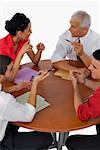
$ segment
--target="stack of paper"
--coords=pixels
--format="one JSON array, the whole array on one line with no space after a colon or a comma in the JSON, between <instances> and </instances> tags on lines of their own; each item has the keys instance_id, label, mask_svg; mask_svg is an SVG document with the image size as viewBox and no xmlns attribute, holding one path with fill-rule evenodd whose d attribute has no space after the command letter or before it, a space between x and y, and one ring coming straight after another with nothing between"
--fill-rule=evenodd
<instances>
[{"instance_id":1,"label":"stack of paper","mask_svg":"<svg viewBox=\"0 0 100 150\"><path fill-rule=\"evenodd\" d=\"M69 71L59 70L55 72L54 75L59 76L63 79L68 80L72 80L70 78Z\"/></svg>"},{"instance_id":2,"label":"stack of paper","mask_svg":"<svg viewBox=\"0 0 100 150\"><path fill-rule=\"evenodd\" d=\"M31 81L31 79L35 77L35 75L36 77L38 72L28 67L26 67L21 69L20 69L17 74L14 82L16 83L23 82Z\"/></svg>"},{"instance_id":3,"label":"stack of paper","mask_svg":"<svg viewBox=\"0 0 100 150\"><path fill-rule=\"evenodd\" d=\"M50 104L45 100L44 99L44 98L38 95L37 94L36 107L36 112L37 112L49 106ZM17 97L16 96L16 101L24 105L27 101L29 97L30 93L31 92L26 92L28 93L25 93Z\"/></svg>"}]
</instances>

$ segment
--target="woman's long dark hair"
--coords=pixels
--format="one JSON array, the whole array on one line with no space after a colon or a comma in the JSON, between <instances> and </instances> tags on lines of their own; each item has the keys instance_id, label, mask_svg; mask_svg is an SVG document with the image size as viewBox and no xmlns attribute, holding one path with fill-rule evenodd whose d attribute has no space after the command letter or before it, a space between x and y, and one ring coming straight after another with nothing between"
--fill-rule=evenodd
<instances>
[{"instance_id":1,"label":"woman's long dark hair","mask_svg":"<svg viewBox=\"0 0 100 150\"><path fill-rule=\"evenodd\" d=\"M26 17L23 13L17 13L10 19L12 20L7 20L5 23L5 29L13 36L15 36L16 35L16 31L22 31L23 32L27 27L30 22L30 19Z\"/></svg>"}]
</instances>

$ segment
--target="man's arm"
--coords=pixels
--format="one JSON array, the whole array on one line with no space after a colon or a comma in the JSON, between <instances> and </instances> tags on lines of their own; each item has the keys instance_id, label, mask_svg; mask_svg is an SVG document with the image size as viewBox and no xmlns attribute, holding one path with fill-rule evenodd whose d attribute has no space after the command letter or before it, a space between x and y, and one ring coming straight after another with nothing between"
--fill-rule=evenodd
<instances>
[{"instance_id":1,"label":"man's arm","mask_svg":"<svg viewBox=\"0 0 100 150\"><path fill-rule=\"evenodd\" d=\"M70 71L70 76L72 81L74 92L74 106L77 113L78 106L83 103L82 102L82 101L79 88L78 81L77 79L74 71Z\"/></svg>"},{"instance_id":2,"label":"man's arm","mask_svg":"<svg viewBox=\"0 0 100 150\"><path fill-rule=\"evenodd\" d=\"M60 69L66 71L75 70L76 72L76 69L78 73L83 74L83 72L85 77L89 76L90 72L87 68L78 68L74 66L68 64L68 62L64 61L59 61L55 63L53 63L53 67L57 69Z\"/></svg>"},{"instance_id":3,"label":"man's arm","mask_svg":"<svg viewBox=\"0 0 100 150\"><path fill-rule=\"evenodd\" d=\"M91 63L91 59L87 54L83 53L82 55L78 55L84 63L87 68L89 67Z\"/></svg>"},{"instance_id":4,"label":"man's arm","mask_svg":"<svg viewBox=\"0 0 100 150\"><path fill-rule=\"evenodd\" d=\"M65 71L74 70L78 68L73 66L72 66L67 63L67 62L63 60L61 61L55 62L53 63L53 67L57 69L57 70L60 69Z\"/></svg>"},{"instance_id":5,"label":"man's arm","mask_svg":"<svg viewBox=\"0 0 100 150\"><path fill-rule=\"evenodd\" d=\"M97 90L95 89L98 88L100 85L100 81L96 82L98 81L93 81L85 77L87 76L84 74L88 73L84 70L84 72L80 72L80 70L74 70L72 71L76 74L77 80L78 82L83 84L89 88L93 90Z\"/></svg>"},{"instance_id":6,"label":"man's arm","mask_svg":"<svg viewBox=\"0 0 100 150\"><path fill-rule=\"evenodd\" d=\"M80 92L78 84L76 84L76 86L74 88L74 106L77 113L78 106L79 108L79 105L83 103L80 95Z\"/></svg>"},{"instance_id":7,"label":"man's arm","mask_svg":"<svg viewBox=\"0 0 100 150\"><path fill-rule=\"evenodd\" d=\"M64 38L63 41L60 37L56 45L56 48L51 58L52 63L54 68L58 69L56 70L60 69L66 71L73 70L77 68L73 66L69 64L67 64L69 63L65 61L65 57L69 54L67 53L70 53L72 48L71 44L68 44L65 40L64 42Z\"/></svg>"},{"instance_id":8,"label":"man's arm","mask_svg":"<svg viewBox=\"0 0 100 150\"><path fill-rule=\"evenodd\" d=\"M77 42L72 43L72 45L72 46L64 42L63 42L60 40L57 42L56 49L53 54L51 58L52 63L54 68L59 69L66 71L78 69L78 68L69 64L67 63L69 62L67 62L63 59L67 56L68 52L71 53L70 50L74 47L71 47L74 46L73 44Z\"/></svg>"},{"instance_id":9,"label":"man's arm","mask_svg":"<svg viewBox=\"0 0 100 150\"><path fill-rule=\"evenodd\" d=\"M84 121L88 120L90 118L97 118L95 117L99 116L99 107L98 107L100 102L99 99L99 94L100 96L99 92L100 94L100 89L97 89L94 94L90 97L89 97L87 102L83 103L83 102L80 95L79 84L78 86L79 81L84 81L83 80L82 78L79 79L76 72L74 71L70 71L70 78L71 76L74 92L74 104L75 110L79 118L80 119ZM94 83L89 81L91 80L86 79L85 83L86 82L89 86L92 86L90 85ZM79 82L81 83L83 82Z\"/></svg>"}]
</instances>

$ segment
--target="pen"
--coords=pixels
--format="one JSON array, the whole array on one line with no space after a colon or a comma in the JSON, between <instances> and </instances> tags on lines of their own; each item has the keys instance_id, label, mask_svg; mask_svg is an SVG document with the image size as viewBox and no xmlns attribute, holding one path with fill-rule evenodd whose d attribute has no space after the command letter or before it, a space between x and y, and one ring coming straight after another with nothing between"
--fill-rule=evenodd
<instances>
[{"instance_id":1,"label":"pen","mask_svg":"<svg viewBox=\"0 0 100 150\"><path fill-rule=\"evenodd\" d=\"M66 41L71 43L71 41L67 39L65 39Z\"/></svg>"}]
</instances>

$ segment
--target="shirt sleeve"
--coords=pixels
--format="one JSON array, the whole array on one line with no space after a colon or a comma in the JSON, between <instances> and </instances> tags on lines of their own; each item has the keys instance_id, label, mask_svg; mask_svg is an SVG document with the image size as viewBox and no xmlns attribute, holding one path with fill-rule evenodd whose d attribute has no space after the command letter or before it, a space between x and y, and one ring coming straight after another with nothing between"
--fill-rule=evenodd
<instances>
[{"instance_id":1,"label":"shirt sleeve","mask_svg":"<svg viewBox=\"0 0 100 150\"><path fill-rule=\"evenodd\" d=\"M79 105L77 114L80 120L85 121L86 121L91 118L93 118L100 117L100 88L96 90L93 94L93 95L88 98L88 101L80 105Z\"/></svg>"},{"instance_id":2,"label":"shirt sleeve","mask_svg":"<svg viewBox=\"0 0 100 150\"><path fill-rule=\"evenodd\" d=\"M100 36L97 37L99 38L96 38L94 45L94 47L93 52L99 49L100 49Z\"/></svg>"},{"instance_id":3,"label":"shirt sleeve","mask_svg":"<svg viewBox=\"0 0 100 150\"><path fill-rule=\"evenodd\" d=\"M33 117L34 118L36 111L35 106L34 108L31 104L27 103L24 105L17 102L15 101L17 100L13 99L9 101L7 105L6 109L3 115L5 116L3 117L5 120L17 122L15 121L28 122L32 121Z\"/></svg>"},{"instance_id":4,"label":"shirt sleeve","mask_svg":"<svg viewBox=\"0 0 100 150\"><path fill-rule=\"evenodd\" d=\"M67 47L66 49L67 45L64 44L63 41L62 42L60 38L57 43L56 48L51 58L52 63L53 62L56 62L61 60L65 60L64 59L67 55Z\"/></svg>"}]
</instances>

